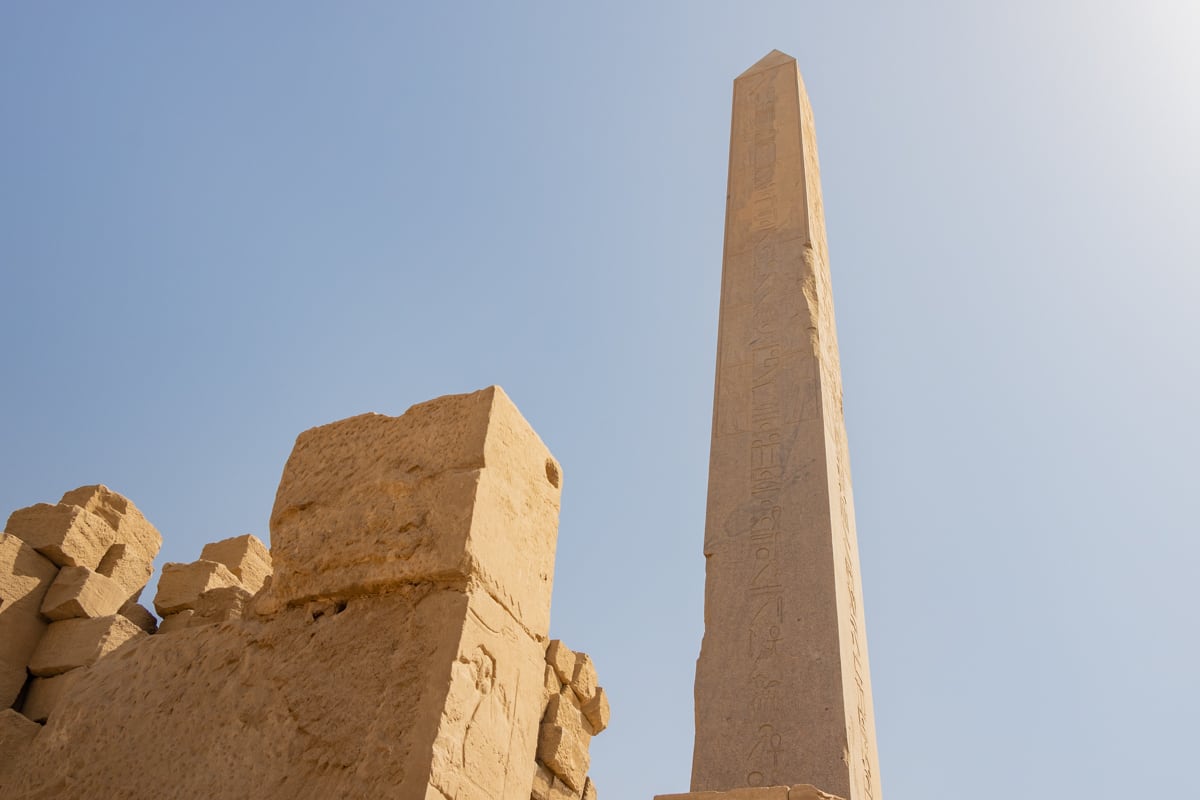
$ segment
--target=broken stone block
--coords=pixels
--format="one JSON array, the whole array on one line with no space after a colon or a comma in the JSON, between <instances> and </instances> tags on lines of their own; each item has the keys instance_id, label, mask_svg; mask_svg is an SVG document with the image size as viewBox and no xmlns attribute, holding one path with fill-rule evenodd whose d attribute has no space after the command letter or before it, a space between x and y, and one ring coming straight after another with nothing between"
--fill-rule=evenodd
<instances>
[{"instance_id":1,"label":"broken stone block","mask_svg":"<svg viewBox=\"0 0 1200 800\"><path fill-rule=\"evenodd\" d=\"M77 488L64 494L59 503L78 506L106 520L116 533L115 542L123 543L138 551L147 562L153 562L161 547L162 537L155 527L147 521L140 511L130 500L102 485L90 485Z\"/></svg>"},{"instance_id":2,"label":"broken stone block","mask_svg":"<svg viewBox=\"0 0 1200 800\"><path fill-rule=\"evenodd\" d=\"M585 781L585 785L582 793L581 800L597 800L597 794L595 785L589 776Z\"/></svg>"},{"instance_id":3,"label":"broken stone block","mask_svg":"<svg viewBox=\"0 0 1200 800\"><path fill-rule=\"evenodd\" d=\"M554 781L554 774L544 764L537 764L531 793L531 800L550 800L551 789Z\"/></svg>"},{"instance_id":4,"label":"broken stone block","mask_svg":"<svg viewBox=\"0 0 1200 800\"><path fill-rule=\"evenodd\" d=\"M542 722L552 724L565 729L571 737L578 738L585 740L592 735L590 727L586 721L578 701L573 692L564 690L550 699Z\"/></svg>"},{"instance_id":5,"label":"broken stone block","mask_svg":"<svg viewBox=\"0 0 1200 800\"><path fill-rule=\"evenodd\" d=\"M129 544L119 542L111 545L95 571L110 578L123 588L127 599L136 595L146 586L153 571L152 558L147 559L143 553Z\"/></svg>"},{"instance_id":6,"label":"broken stone block","mask_svg":"<svg viewBox=\"0 0 1200 800\"><path fill-rule=\"evenodd\" d=\"M46 594L40 612L50 620L61 620L73 618L91 618L109 616L116 613L126 601L127 595L123 588L110 578L84 567L62 567Z\"/></svg>"},{"instance_id":7,"label":"broken stone block","mask_svg":"<svg viewBox=\"0 0 1200 800\"><path fill-rule=\"evenodd\" d=\"M247 534L204 545L201 554L201 560L215 561L225 565L251 594L258 592L265 580L272 572L271 557L267 547L255 536Z\"/></svg>"},{"instance_id":8,"label":"broken stone block","mask_svg":"<svg viewBox=\"0 0 1200 800\"><path fill-rule=\"evenodd\" d=\"M287 606L322 598L341 598L378 591L409 582L478 579L528 630L547 631L561 479L557 462L501 389L493 386L475 393L445 397L410 408L403 416L361 415L301 433L285 467L271 517L272 592Z\"/></svg>"},{"instance_id":9,"label":"broken stone block","mask_svg":"<svg viewBox=\"0 0 1200 800\"><path fill-rule=\"evenodd\" d=\"M588 738L553 723L543 723L540 728L537 753L537 758L545 764L575 792L581 792L590 763L588 748Z\"/></svg>"},{"instance_id":10,"label":"broken stone block","mask_svg":"<svg viewBox=\"0 0 1200 800\"><path fill-rule=\"evenodd\" d=\"M27 677L25 668L47 626L45 619L40 614L41 603L59 570L54 564L16 536L8 533L0 533L0 707L9 707L14 703Z\"/></svg>"},{"instance_id":11,"label":"broken stone block","mask_svg":"<svg viewBox=\"0 0 1200 800\"><path fill-rule=\"evenodd\" d=\"M547 649L546 660L553 668L561 684L570 684L574 677L576 666L576 654L564 645L561 640L551 640Z\"/></svg>"},{"instance_id":12,"label":"broken stone block","mask_svg":"<svg viewBox=\"0 0 1200 800\"><path fill-rule=\"evenodd\" d=\"M62 504L54 505L42 503L15 511L11 514L5 527L6 532L17 536L58 566L82 566L95 569L108 549L115 541L116 532L105 519L78 506Z\"/></svg>"},{"instance_id":13,"label":"broken stone block","mask_svg":"<svg viewBox=\"0 0 1200 800\"><path fill-rule=\"evenodd\" d=\"M40 726L14 709L8 708L0 710L0 765L8 763L18 763L20 759L19 754L34 736L41 730Z\"/></svg>"},{"instance_id":14,"label":"broken stone block","mask_svg":"<svg viewBox=\"0 0 1200 800\"><path fill-rule=\"evenodd\" d=\"M788 800L843 800L839 797L825 792L809 784L795 785L789 787Z\"/></svg>"},{"instance_id":15,"label":"broken stone block","mask_svg":"<svg viewBox=\"0 0 1200 800\"><path fill-rule=\"evenodd\" d=\"M136 624L140 628L148 633L152 634L156 632L158 628L158 621L152 613L143 606L132 601L126 601L118 613Z\"/></svg>"},{"instance_id":16,"label":"broken stone block","mask_svg":"<svg viewBox=\"0 0 1200 800\"><path fill-rule=\"evenodd\" d=\"M214 561L200 560L189 564L169 563L163 566L154 602L156 612L163 618L189 608L194 608L201 595L210 589L240 585L238 579L225 565Z\"/></svg>"},{"instance_id":17,"label":"broken stone block","mask_svg":"<svg viewBox=\"0 0 1200 800\"><path fill-rule=\"evenodd\" d=\"M590 656L581 652L575 654L575 665L570 685L582 703L588 703L593 699L598 686L596 670Z\"/></svg>"},{"instance_id":18,"label":"broken stone block","mask_svg":"<svg viewBox=\"0 0 1200 800\"><path fill-rule=\"evenodd\" d=\"M789 788L785 786L772 786L768 787L752 787L742 788L725 791L706 791L691 793L660 795L656 796L654 800L789 800Z\"/></svg>"},{"instance_id":19,"label":"broken stone block","mask_svg":"<svg viewBox=\"0 0 1200 800\"><path fill-rule=\"evenodd\" d=\"M82 666L88 666L130 641L146 635L137 625L119 614L91 619L68 619L50 623L30 660L29 671L39 677L51 677Z\"/></svg>"},{"instance_id":20,"label":"broken stone block","mask_svg":"<svg viewBox=\"0 0 1200 800\"><path fill-rule=\"evenodd\" d=\"M549 796L550 800L580 800L582 793L581 791L573 789L560 778L555 776L549 792Z\"/></svg>"},{"instance_id":21,"label":"broken stone block","mask_svg":"<svg viewBox=\"0 0 1200 800\"><path fill-rule=\"evenodd\" d=\"M61 698L86 670L86 668L77 668L61 674L46 678L36 677L31 682L21 710L24 715L35 722L44 723Z\"/></svg>"},{"instance_id":22,"label":"broken stone block","mask_svg":"<svg viewBox=\"0 0 1200 800\"><path fill-rule=\"evenodd\" d=\"M546 663L544 671L543 700L543 708L545 708L553 697L559 694L562 688L553 667Z\"/></svg>"},{"instance_id":23,"label":"broken stone block","mask_svg":"<svg viewBox=\"0 0 1200 800\"><path fill-rule=\"evenodd\" d=\"M607 728L611 714L609 703L606 693L602 687L597 688L592 700L582 705L582 711L590 726L592 735L598 735Z\"/></svg>"},{"instance_id":24,"label":"broken stone block","mask_svg":"<svg viewBox=\"0 0 1200 800\"><path fill-rule=\"evenodd\" d=\"M195 612L189 625L208 624L228 621L242 618L246 606L254 595L241 586L230 586L212 589L204 592L196 602Z\"/></svg>"},{"instance_id":25,"label":"broken stone block","mask_svg":"<svg viewBox=\"0 0 1200 800\"><path fill-rule=\"evenodd\" d=\"M177 613L164 617L158 627L157 634L161 635L170 633L185 629L191 626L191 622L196 612L192 609L186 609Z\"/></svg>"}]
</instances>

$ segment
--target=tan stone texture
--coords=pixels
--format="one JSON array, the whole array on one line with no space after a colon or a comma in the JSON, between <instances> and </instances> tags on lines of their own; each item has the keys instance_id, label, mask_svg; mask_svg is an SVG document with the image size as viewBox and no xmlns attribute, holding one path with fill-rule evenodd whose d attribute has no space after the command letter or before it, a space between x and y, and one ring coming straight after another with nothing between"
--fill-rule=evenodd
<instances>
[{"instance_id":1,"label":"tan stone texture","mask_svg":"<svg viewBox=\"0 0 1200 800\"><path fill-rule=\"evenodd\" d=\"M706 565L705 632L696 675L696 733L692 780L694 792L810 782L851 800L879 800L880 794L862 600L837 347L812 113L794 59L774 51L735 81L727 212L705 544Z\"/></svg>"},{"instance_id":2,"label":"tan stone texture","mask_svg":"<svg viewBox=\"0 0 1200 800\"><path fill-rule=\"evenodd\" d=\"M810 785L803 784L799 785L744 788L727 791L711 791L679 794L657 795L654 800L842 800L842 798L828 794Z\"/></svg>"},{"instance_id":3,"label":"tan stone texture","mask_svg":"<svg viewBox=\"0 0 1200 800\"><path fill-rule=\"evenodd\" d=\"M5 527L6 532L16 535L40 553L59 566L82 566L95 569L116 538L116 532L105 519L77 506L61 504L55 505L43 503L13 511Z\"/></svg>"},{"instance_id":4,"label":"tan stone texture","mask_svg":"<svg viewBox=\"0 0 1200 800\"><path fill-rule=\"evenodd\" d=\"M60 503L79 506L105 519L116 532L115 542L123 543L138 551L147 563L152 563L161 548L162 537L155 527L147 521L140 511L130 500L102 485L91 485L77 488L64 494Z\"/></svg>"},{"instance_id":5,"label":"tan stone texture","mask_svg":"<svg viewBox=\"0 0 1200 800\"><path fill-rule=\"evenodd\" d=\"M593 701L598 688L597 673L593 662L588 654L580 652L576 654L574 670L570 684L572 689L583 704Z\"/></svg>"},{"instance_id":6,"label":"tan stone texture","mask_svg":"<svg viewBox=\"0 0 1200 800\"><path fill-rule=\"evenodd\" d=\"M246 606L253 595L241 586L212 588L198 598L190 624L208 624L228 621L242 617Z\"/></svg>"},{"instance_id":7,"label":"tan stone texture","mask_svg":"<svg viewBox=\"0 0 1200 800\"><path fill-rule=\"evenodd\" d=\"M55 565L16 536L8 533L0 533L0 707L6 708L13 704L26 681L26 667L47 627L46 621L40 614L41 604L58 571Z\"/></svg>"},{"instance_id":8,"label":"tan stone texture","mask_svg":"<svg viewBox=\"0 0 1200 800\"><path fill-rule=\"evenodd\" d=\"M40 641L29 662L29 671L37 677L49 677L83 666L88 666L130 641L146 635L144 631L120 614L92 619L68 619L51 623Z\"/></svg>"},{"instance_id":9,"label":"tan stone texture","mask_svg":"<svg viewBox=\"0 0 1200 800\"><path fill-rule=\"evenodd\" d=\"M126 601L128 596L124 588L110 578L84 567L62 567L48 590L42 604L41 613L50 620L61 620L73 618L91 618L109 616L118 612Z\"/></svg>"},{"instance_id":10,"label":"tan stone texture","mask_svg":"<svg viewBox=\"0 0 1200 800\"><path fill-rule=\"evenodd\" d=\"M36 722L45 722L61 698L82 675L87 668L77 668L61 674L45 678L39 677L32 679L21 710L24 715Z\"/></svg>"},{"instance_id":11,"label":"tan stone texture","mask_svg":"<svg viewBox=\"0 0 1200 800\"><path fill-rule=\"evenodd\" d=\"M154 602L156 612L163 618L194 607L204 593L214 588L240 586L238 579L225 565L214 561L199 560L188 564L168 563L163 566Z\"/></svg>"},{"instance_id":12,"label":"tan stone texture","mask_svg":"<svg viewBox=\"0 0 1200 800\"><path fill-rule=\"evenodd\" d=\"M142 605L128 600L121 608L118 613L136 624L140 628L148 633L156 633L158 626L158 621L152 613Z\"/></svg>"},{"instance_id":13,"label":"tan stone texture","mask_svg":"<svg viewBox=\"0 0 1200 800\"><path fill-rule=\"evenodd\" d=\"M144 589L153 571L152 559L147 559L144 554L133 546L123 543L115 543L109 548L96 569L97 572L110 578L124 589L127 599L136 596Z\"/></svg>"},{"instance_id":14,"label":"tan stone texture","mask_svg":"<svg viewBox=\"0 0 1200 800\"><path fill-rule=\"evenodd\" d=\"M606 692L602 687L597 687L592 699L582 706L583 712L590 726L593 735L598 735L607 728L611 714L610 707Z\"/></svg>"},{"instance_id":15,"label":"tan stone texture","mask_svg":"<svg viewBox=\"0 0 1200 800\"><path fill-rule=\"evenodd\" d=\"M586 779L584 788L581 796L582 800L597 800L597 793L595 785L590 777Z\"/></svg>"},{"instance_id":16,"label":"tan stone texture","mask_svg":"<svg viewBox=\"0 0 1200 800\"><path fill-rule=\"evenodd\" d=\"M292 604L320 598L349 597L412 581L461 581L473 575L530 631L547 631L561 479L558 464L498 386L470 394L447 397L412 407L402 418L365 414L301 433L284 470L271 519L273 582L271 592L282 602Z\"/></svg>"},{"instance_id":17,"label":"tan stone texture","mask_svg":"<svg viewBox=\"0 0 1200 800\"><path fill-rule=\"evenodd\" d=\"M191 627L191 623L196 611L192 609L186 609L177 613L170 615L164 617L158 626L157 631L157 635L162 635L182 630Z\"/></svg>"},{"instance_id":18,"label":"tan stone texture","mask_svg":"<svg viewBox=\"0 0 1200 800\"><path fill-rule=\"evenodd\" d=\"M19 765L29 744L42 727L14 709L8 708L0 710L0 776L4 772L6 764L11 769ZM0 787L5 787L4 783L0 781Z\"/></svg>"},{"instance_id":19,"label":"tan stone texture","mask_svg":"<svg viewBox=\"0 0 1200 800\"><path fill-rule=\"evenodd\" d=\"M581 791L590 764L589 745L588 737L579 735L574 731L562 727L551 722L542 723L539 735L537 753L538 759L546 765L574 791Z\"/></svg>"},{"instance_id":20,"label":"tan stone texture","mask_svg":"<svg viewBox=\"0 0 1200 800\"><path fill-rule=\"evenodd\" d=\"M551 791L555 777L552 771L543 764L537 764L536 767L531 795L531 800L550 800Z\"/></svg>"},{"instance_id":21,"label":"tan stone texture","mask_svg":"<svg viewBox=\"0 0 1200 800\"><path fill-rule=\"evenodd\" d=\"M255 536L247 534L204 545L201 554L201 560L220 562L225 565L252 595L262 587L265 579L272 574L271 556L266 546Z\"/></svg>"},{"instance_id":22,"label":"tan stone texture","mask_svg":"<svg viewBox=\"0 0 1200 800\"><path fill-rule=\"evenodd\" d=\"M551 640L547 648L546 660L553 668L561 684L570 684L574 677L576 666L576 653L564 645L561 640Z\"/></svg>"}]
</instances>

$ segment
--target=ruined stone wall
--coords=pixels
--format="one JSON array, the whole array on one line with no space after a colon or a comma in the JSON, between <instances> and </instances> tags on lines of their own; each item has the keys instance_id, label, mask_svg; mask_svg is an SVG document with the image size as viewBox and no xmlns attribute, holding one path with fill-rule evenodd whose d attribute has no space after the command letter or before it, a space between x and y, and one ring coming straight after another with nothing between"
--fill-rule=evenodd
<instances>
[{"instance_id":1,"label":"ruined stone wall","mask_svg":"<svg viewBox=\"0 0 1200 800\"><path fill-rule=\"evenodd\" d=\"M164 565L154 602L162 624L136 602L162 538L129 501L100 486L69 492L59 504L14 511L0 540L0 689L0 796L7 798L281 798L390 797L438 800L539 800L596 797L588 771L588 741L608 725L608 703L589 658L547 638L561 477L560 467L501 390L494 388L419 404L400 418L366 414L302 433L284 470L271 519L271 551L251 535L208 544L194 563Z\"/></svg>"}]
</instances>

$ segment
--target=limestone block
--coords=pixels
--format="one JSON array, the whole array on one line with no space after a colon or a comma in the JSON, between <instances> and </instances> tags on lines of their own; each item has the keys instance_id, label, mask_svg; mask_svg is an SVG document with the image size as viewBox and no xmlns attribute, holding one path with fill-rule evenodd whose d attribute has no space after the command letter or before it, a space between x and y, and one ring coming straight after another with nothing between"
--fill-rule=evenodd
<instances>
[{"instance_id":1,"label":"limestone block","mask_svg":"<svg viewBox=\"0 0 1200 800\"><path fill-rule=\"evenodd\" d=\"M241 618L247 605L253 594L241 586L230 586L211 589L203 593L196 602L194 615L188 625L217 623Z\"/></svg>"},{"instance_id":2,"label":"limestone block","mask_svg":"<svg viewBox=\"0 0 1200 800\"><path fill-rule=\"evenodd\" d=\"M820 790L814 786L808 784L792 785L789 790L788 800L842 800L842 798L832 795Z\"/></svg>"},{"instance_id":3,"label":"limestone block","mask_svg":"<svg viewBox=\"0 0 1200 800\"><path fill-rule=\"evenodd\" d=\"M582 795L582 791L573 789L560 778L555 776L549 792L549 796L550 800L580 800Z\"/></svg>"},{"instance_id":4,"label":"limestone block","mask_svg":"<svg viewBox=\"0 0 1200 800\"><path fill-rule=\"evenodd\" d=\"M571 687L582 703L587 703L593 700L598 687L597 673L591 658L585 653L576 653L575 665L570 683Z\"/></svg>"},{"instance_id":5,"label":"limestone block","mask_svg":"<svg viewBox=\"0 0 1200 800\"><path fill-rule=\"evenodd\" d=\"M262 587L265 580L272 572L271 557L267 547L255 536L247 534L204 545L201 554L201 559L222 563L238 578L242 585L253 595Z\"/></svg>"},{"instance_id":6,"label":"limestone block","mask_svg":"<svg viewBox=\"0 0 1200 800\"><path fill-rule=\"evenodd\" d=\"M116 532L115 542L123 543L140 552L145 561L152 563L161 548L162 537L155 527L148 522L137 507L126 498L102 485L88 485L65 493L59 503L77 506L105 519Z\"/></svg>"},{"instance_id":7,"label":"limestone block","mask_svg":"<svg viewBox=\"0 0 1200 800\"><path fill-rule=\"evenodd\" d=\"M50 620L61 620L73 618L89 618L109 616L116 613L124 604L127 598L124 588L108 577L81 566L72 567L68 566L61 569L46 594L40 612Z\"/></svg>"},{"instance_id":8,"label":"limestone block","mask_svg":"<svg viewBox=\"0 0 1200 800\"><path fill-rule=\"evenodd\" d=\"M118 542L111 546L102 559L96 570L100 574L110 578L124 589L127 599L136 595L146 586L153 571L152 558L147 559L141 551L128 544Z\"/></svg>"},{"instance_id":9,"label":"limestone block","mask_svg":"<svg viewBox=\"0 0 1200 800\"><path fill-rule=\"evenodd\" d=\"M225 565L214 561L200 560L189 564L167 563L163 567L154 601L155 609L160 616L165 617L188 608L194 608L201 595L210 589L240 585L238 579Z\"/></svg>"},{"instance_id":10,"label":"limestone block","mask_svg":"<svg viewBox=\"0 0 1200 800\"><path fill-rule=\"evenodd\" d=\"M597 791L594 783L589 776L586 780L582 795L582 800L597 800Z\"/></svg>"},{"instance_id":11,"label":"limestone block","mask_svg":"<svg viewBox=\"0 0 1200 800\"><path fill-rule=\"evenodd\" d=\"M140 628L148 633L152 634L156 632L158 627L158 622L154 615L147 609L143 606L133 601L127 601L118 612L118 613L136 624Z\"/></svg>"},{"instance_id":12,"label":"limestone block","mask_svg":"<svg viewBox=\"0 0 1200 800\"><path fill-rule=\"evenodd\" d=\"M564 729L571 737L581 739L586 742L592 735L590 727L586 721L578 700L572 691L565 689L550 699L542 722L552 724Z\"/></svg>"},{"instance_id":13,"label":"limestone block","mask_svg":"<svg viewBox=\"0 0 1200 800\"><path fill-rule=\"evenodd\" d=\"M581 792L590 763L588 748L588 737L579 735L554 723L542 723L538 743L538 758L544 763L573 790Z\"/></svg>"},{"instance_id":14,"label":"limestone block","mask_svg":"<svg viewBox=\"0 0 1200 800\"><path fill-rule=\"evenodd\" d=\"M186 609L177 613L164 617L158 627L157 634L161 635L178 631L191 627L191 623L196 611L192 609Z\"/></svg>"},{"instance_id":15,"label":"limestone block","mask_svg":"<svg viewBox=\"0 0 1200 800\"><path fill-rule=\"evenodd\" d=\"M605 690L601 687L597 687L595 694L590 701L582 705L582 711L590 726L593 735L598 735L607 728L611 714L609 703Z\"/></svg>"},{"instance_id":16,"label":"limestone block","mask_svg":"<svg viewBox=\"0 0 1200 800\"><path fill-rule=\"evenodd\" d=\"M724 791L708 791L678 794L662 795L655 796L655 800L789 800L789 787L783 786L772 786L770 787L750 787Z\"/></svg>"},{"instance_id":17,"label":"limestone block","mask_svg":"<svg viewBox=\"0 0 1200 800\"><path fill-rule=\"evenodd\" d=\"M91 619L68 619L50 623L30 660L29 671L39 677L48 677L63 673L78 667L90 665L127 642L147 635L137 625L119 614Z\"/></svg>"},{"instance_id":18,"label":"limestone block","mask_svg":"<svg viewBox=\"0 0 1200 800\"><path fill-rule=\"evenodd\" d=\"M41 727L14 709L7 708L0 711L0 765L9 764L18 764L20 760L20 753L41 729Z\"/></svg>"},{"instance_id":19,"label":"limestone block","mask_svg":"<svg viewBox=\"0 0 1200 800\"><path fill-rule=\"evenodd\" d=\"M272 556L275 570L272 591L286 605L323 597L347 597L420 581L461 581L472 574L526 627L541 639L547 631L561 481L560 470L548 450L498 386L470 394L448 396L412 407L401 418L365 414L301 433L285 467L271 517Z\"/></svg>"},{"instance_id":20,"label":"limestone block","mask_svg":"<svg viewBox=\"0 0 1200 800\"><path fill-rule=\"evenodd\" d=\"M561 640L556 639L550 642L547 649L546 660L554 669L561 684L570 684L574 677L576 666L576 654L564 645Z\"/></svg>"},{"instance_id":21,"label":"limestone block","mask_svg":"<svg viewBox=\"0 0 1200 800\"><path fill-rule=\"evenodd\" d=\"M550 795L555 775L544 765L539 763L536 766L531 794L531 800L550 800Z\"/></svg>"},{"instance_id":22,"label":"limestone block","mask_svg":"<svg viewBox=\"0 0 1200 800\"><path fill-rule=\"evenodd\" d=\"M62 504L53 505L43 503L14 511L10 516L5 528L7 532L18 537L59 566L84 566L95 569L116 538L116 531L105 519L78 506Z\"/></svg>"},{"instance_id":23,"label":"limestone block","mask_svg":"<svg viewBox=\"0 0 1200 800\"><path fill-rule=\"evenodd\" d=\"M562 687L553 668L550 664L546 664L544 670L542 707L545 708L549 703L552 698L558 695Z\"/></svg>"},{"instance_id":24,"label":"limestone block","mask_svg":"<svg viewBox=\"0 0 1200 800\"><path fill-rule=\"evenodd\" d=\"M55 565L16 536L8 533L0 533L0 707L8 707L13 704L26 679L25 668L46 628L46 621L40 614L41 604L58 571Z\"/></svg>"},{"instance_id":25,"label":"limestone block","mask_svg":"<svg viewBox=\"0 0 1200 800\"><path fill-rule=\"evenodd\" d=\"M45 722L63 694L80 678L87 668L81 667L50 677L37 677L32 680L21 710L23 714L33 721L41 723Z\"/></svg>"}]
</instances>

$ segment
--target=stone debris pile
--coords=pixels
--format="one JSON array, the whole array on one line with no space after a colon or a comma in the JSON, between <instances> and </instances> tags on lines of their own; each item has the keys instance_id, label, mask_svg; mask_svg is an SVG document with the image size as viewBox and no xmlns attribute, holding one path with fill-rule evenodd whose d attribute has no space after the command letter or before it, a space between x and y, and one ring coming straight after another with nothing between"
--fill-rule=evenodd
<instances>
[{"instance_id":1,"label":"stone debris pile","mask_svg":"<svg viewBox=\"0 0 1200 800\"><path fill-rule=\"evenodd\" d=\"M12 512L0 537L0 709L17 708L33 721L44 722L64 691L79 678L83 670L124 644L154 632L157 620L137 602L152 572L163 538L131 501L102 485L87 485L66 493L57 504L42 503Z\"/></svg>"},{"instance_id":2,"label":"stone debris pile","mask_svg":"<svg viewBox=\"0 0 1200 800\"><path fill-rule=\"evenodd\" d=\"M163 568L154 602L156 611L163 619L158 633L167 633L189 627L233 620L241 618L249 601L270 580L272 568L271 556L266 546L255 536L247 534L205 545L199 560L187 564L167 563Z\"/></svg>"},{"instance_id":3,"label":"stone debris pile","mask_svg":"<svg viewBox=\"0 0 1200 800\"><path fill-rule=\"evenodd\" d=\"M593 800L597 797L596 787L588 775L590 739L607 728L610 712L608 699L603 688L599 686L594 664L588 654L571 651L559 640L552 640L547 649L543 699L545 710L539 730L535 778L530 800Z\"/></svg>"}]
</instances>

